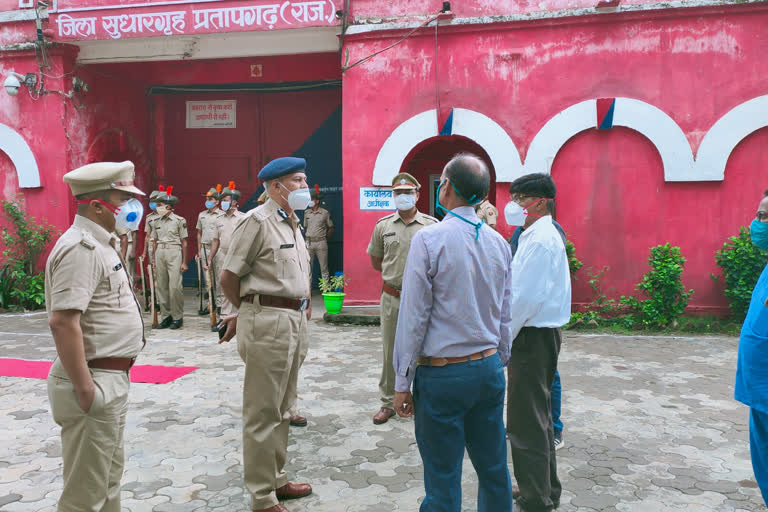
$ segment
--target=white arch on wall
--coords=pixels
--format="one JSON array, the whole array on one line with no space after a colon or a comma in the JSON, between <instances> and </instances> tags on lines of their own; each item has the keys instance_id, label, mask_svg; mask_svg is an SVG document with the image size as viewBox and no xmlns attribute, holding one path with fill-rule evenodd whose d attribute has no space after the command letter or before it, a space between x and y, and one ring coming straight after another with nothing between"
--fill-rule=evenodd
<instances>
[{"instance_id":1,"label":"white arch on wall","mask_svg":"<svg viewBox=\"0 0 768 512\"><path fill-rule=\"evenodd\" d=\"M495 169L497 182L512 181L516 175L521 174L523 167L517 148L505 130L497 123L482 113L467 109L454 108L451 134L467 137L482 147L488 155ZM436 109L432 109L421 113L405 121L395 129L382 146L377 157L374 169L372 183L378 186L390 186L393 178L399 171L405 158L416 145L439 134Z\"/></svg>"},{"instance_id":2,"label":"white arch on wall","mask_svg":"<svg viewBox=\"0 0 768 512\"><path fill-rule=\"evenodd\" d=\"M699 147L696 158L696 172L700 180L722 181L724 177L725 167L732 151L747 136L760 129L768 126L768 95L764 95L745 102L731 110L721 118L712 126L703 139Z\"/></svg>"},{"instance_id":3,"label":"white arch on wall","mask_svg":"<svg viewBox=\"0 0 768 512\"><path fill-rule=\"evenodd\" d=\"M20 134L6 125L0 123L0 150L6 153L15 166L18 178L18 183L20 188L36 188L41 186L39 171L34 155L29 146Z\"/></svg>"}]
</instances>

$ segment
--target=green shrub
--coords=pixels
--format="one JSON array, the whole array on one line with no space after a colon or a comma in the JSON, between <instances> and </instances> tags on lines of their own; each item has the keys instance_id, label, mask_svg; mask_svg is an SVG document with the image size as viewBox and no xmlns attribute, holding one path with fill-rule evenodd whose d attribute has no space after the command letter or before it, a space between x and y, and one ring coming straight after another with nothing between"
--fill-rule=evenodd
<instances>
[{"instance_id":1,"label":"green shrub","mask_svg":"<svg viewBox=\"0 0 768 512\"><path fill-rule=\"evenodd\" d=\"M2 212L9 224L0 230L2 238L3 260L0 264L0 307L7 309L37 309L44 305L44 274L36 271L37 261L54 235L58 234L54 227L44 222L40 223L34 218L28 216L21 202L21 195L14 201L1 200Z\"/></svg>"},{"instance_id":2,"label":"green shrub","mask_svg":"<svg viewBox=\"0 0 768 512\"><path fill-rule=\"evenodd\" d=\"M669 243L651 248L648 262L651 270L644 275L640 283L635 286L639 292L638 296L621 297L621 304L629 308L639 324L646 328L665 328L673 324L682 313L687 305L693 290L686 291L682 282L682 275L684 267L685 259L681 254L679 247L673 247Z\"/></svg>"},{"instance_id":3,"label":"green shrub","mask_svg":"<svg viewBox=\"0 0 768 512\"><path fill-rule=\"evenodd\" d=\"M343 274L336 276L330 277L328 281L322 278L322 277L318 279L320 289L322 293L343 292L343 288L348 284L348 279Z\"/></svg>"},{"instance_id":4,"label":"green shrub","mask_svg":"<svg viewBox=\"0 0 768 512\"><path fill-rule=\"evenodd\" d=\"M724 293L730 304L730 309L734 319L740 322L745 318L750 302L753 289L768 259L768 252L761 249L753 244L747 227L741 227L737 236L730 237L720 250L716 252L716 262L721 271L720 276L710 275L715 281L723 278L725 286Z\"/></svg>"},{"instance_id":5,"label":"green shrub","mask_svg":"<svg viewBox=\"0 0 768 512\"><path fill-rule=\"evenodd\" d=\"M565 248L568 260L570 275L576 279L574 276L577 271L582 268L583 264L575 255L575 246L570 240L566 240Z\"/></svg>"}]
</instances>

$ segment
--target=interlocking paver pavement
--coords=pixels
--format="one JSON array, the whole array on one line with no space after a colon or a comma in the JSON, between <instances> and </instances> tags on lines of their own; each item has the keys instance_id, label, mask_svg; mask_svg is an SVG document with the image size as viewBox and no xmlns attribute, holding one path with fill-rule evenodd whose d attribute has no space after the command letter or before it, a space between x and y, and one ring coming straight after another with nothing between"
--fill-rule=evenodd
<instances>
[{"instance_id":1,"label":"interlocking paver pavement","mask_svg":"<svg viewBox=\"0 0 768 512\"><path fill-rule=\"evenodd\" d=\"M684 511L765 511L749 464L748 410L731 399L737 339L725 337L686 338L589 336L568 333L559 363L564 387L563 408L566 447L556 453L564 486L561 511L679 512ZM140 357L141 364L190 365L200 369L167 385L133 384L126 435L126 469L123 481L123 510L132 512L177 511L248 511L248 499L242 488L241 405L243 368L234 343L217 345L205 318L195 317L196 301L188 296L184 330L150 331L148 345ZM310 419L308 428L291 428L288 471L297 480L313 483L313 496L286 504L294 512L365 512L416 511L423 496L422 470L410 420L395 419L376 427L370 419L379 406L377 391L381 356L378 328L323 324L317 302L310 328L311 348L300 376L300 409ZM61 486L60 434L48 411L45 380L0 378L0 511L53 511ZM0 315L0 356L33 359L52 359L55 353L44 314ZM463 481L465 510L475 510L476 476L466 460Z\"/></svg>"}]
</instances>

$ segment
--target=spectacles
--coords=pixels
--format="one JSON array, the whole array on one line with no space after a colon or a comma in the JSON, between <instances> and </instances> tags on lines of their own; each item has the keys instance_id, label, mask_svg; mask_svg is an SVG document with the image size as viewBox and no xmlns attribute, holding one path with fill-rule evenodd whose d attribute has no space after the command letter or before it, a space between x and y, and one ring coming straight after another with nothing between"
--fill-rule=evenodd
<instances>
[{"instance_id":1,"label":"spectacles","mask_svg":"<svg viewBox=\"0 0 768 512\"><path fill-rule=\"evenodd\" d=\"M762 211L758 211L756 214L755 218L760 222L768 222L768 212Z\"/></svg>"}]
</instances>

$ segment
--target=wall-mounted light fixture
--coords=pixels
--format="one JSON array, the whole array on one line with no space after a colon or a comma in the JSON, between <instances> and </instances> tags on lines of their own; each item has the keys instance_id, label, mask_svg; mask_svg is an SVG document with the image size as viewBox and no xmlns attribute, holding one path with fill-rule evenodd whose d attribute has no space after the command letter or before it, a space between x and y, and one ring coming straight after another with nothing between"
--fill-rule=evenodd
<instances>
[{"instance_id":1,"label":"wall-mounted light fixture","mask_svg":"<svg viewBox=\"0 0 768 512\"><path fill-rule=\"evenodd\" d=\"M23 85L32 90L37 85L37 76L31 72L24 75L11 71L5 80L3 85L6 91L9 96L16 96Z\"/></svg>"}]
</instances>

